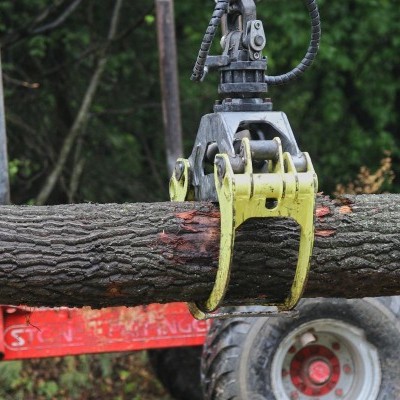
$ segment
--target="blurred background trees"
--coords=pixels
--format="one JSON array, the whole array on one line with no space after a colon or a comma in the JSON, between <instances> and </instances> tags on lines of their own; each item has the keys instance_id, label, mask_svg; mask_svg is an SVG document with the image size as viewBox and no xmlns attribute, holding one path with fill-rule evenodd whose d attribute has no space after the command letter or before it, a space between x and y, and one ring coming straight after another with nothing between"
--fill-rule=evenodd
<instances>
[{"instance_id":1,"label":"blurred background trees","mask_svg":"<svg viewBox=\"0 0 400 400\"><path fill-rule=\"evenodd\" d=\"M166 169L160 95L154 1L150 0L138 2L104 0L100 3L93 0L18 0L3 0L0 4L0 42L2 50L12 192L12 202L17 203L57 203L91 201L96 202L151 201L167 199L168 175ZM274 99L274 107L287 113L302 149L311 152L319 176L321 189L330 194L339 182L344 184L356 177L361 165L375 170L389 150L392 158L396 177L386 188L392 191L400 190L399 170L400 148L400 78L400 9L395 1L379 0L349 0L345 2L320 0L323 32L320 54L312 68L303 78L288 86L272 88L269 94ZM194 84L189 78L199 45L213 7L213 1L175 1L175 11L178 47L185 155L189 154L202 114L212 111L212 105L217 96L218 75L209 75L203 84ZM278 74L292 68L302 57L308 44L309 30L308 15L301 0L290 0L281 2L262 0L258 2L259 19L264 20L268 43L265 54L269 57L269 74ZM46 197L41 196L49 183L49 177L57 168L59 173ZM88 99L91 84L95 79L92 96ZM213 51L220 52L217 39Z\"/></svg>"}]
</instances>

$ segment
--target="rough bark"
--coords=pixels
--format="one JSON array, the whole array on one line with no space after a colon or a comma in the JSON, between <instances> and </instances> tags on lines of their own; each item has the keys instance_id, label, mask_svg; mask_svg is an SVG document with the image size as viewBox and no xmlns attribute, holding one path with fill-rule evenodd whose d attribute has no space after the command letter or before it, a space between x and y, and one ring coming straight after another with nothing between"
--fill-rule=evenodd
<instances>
[{"instance_id":1,"label":"rough bark","mask_svg":"<svg viewBox=\"0 0 400 400\"><path fill-rule=\"evenodd\" d=\"M215 205L208 203L168 203L105 205L88 204L44 207L0 206L0 303L51 306L91 306L136 305L156 302L189 301L205 299L211 290L217 266L219 239L219 211ZM315 243L309 282L306 291L307 297L356 297L400 294L400 195L347 196L333 201L320 195L317 202ZM290 285L296 260L298 241L298 227L288 219L250 220L237 232L232 278L227 300L234 303L254 299L279 300L284 296Z\"/></svg>"}]
</instances>

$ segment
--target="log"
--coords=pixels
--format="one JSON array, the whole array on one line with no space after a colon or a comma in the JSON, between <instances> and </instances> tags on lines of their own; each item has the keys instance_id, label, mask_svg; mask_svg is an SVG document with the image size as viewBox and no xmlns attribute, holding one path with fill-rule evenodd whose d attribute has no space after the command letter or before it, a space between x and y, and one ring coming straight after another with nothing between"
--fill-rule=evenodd
<instances>
[{"instance_id":1,"label":"log","mask_svg":"<svg viewBox=\"0 0 400 400\"><path fill-rule=\"evenodd\" d=\"M219 233L219 212L216 205L202 202L168 203L105 205L88 204L34 207L28 206L0 206L0 304L40 306L91 306L96 308L121 305L130 306L178 301L194 301L206 299L212 287L218 263ZM341 297L352 298L368 296L400 295L400 195L364 195L343 197L332 200L324 196L317 197L315 242L310 274L305 297ZM297 258L298 238L298 227L293 221L286 219L259 219L246 222L237 232L231 283L226 299L226 303L241 304L255 300L278 301L284 298L290 286Z\"/></svg>"}]
</instances>

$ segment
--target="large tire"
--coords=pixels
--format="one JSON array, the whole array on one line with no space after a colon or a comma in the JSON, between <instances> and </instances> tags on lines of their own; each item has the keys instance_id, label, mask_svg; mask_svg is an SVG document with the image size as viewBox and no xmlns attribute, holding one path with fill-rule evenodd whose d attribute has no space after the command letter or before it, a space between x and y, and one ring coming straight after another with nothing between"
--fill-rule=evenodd
<instances>
[{"instance_id":1,"label":"large tire","mask_svg":"<svg viewBox=\"0 0 400 400\"><path fill-rule=\"evenodd\" d=\"M153 350L148 351L149 360L157 377L163 385L174 398L178 400L202 400L203 398L200 377L200 366L201 362L202 346L194 346L192 347L184 347Z\"/></svg>"},{"instance_id":2,"label":"large tire","mask_svg":"<svg viewBox=\"0 0 400 400\"><path fill-rule=\"evenodd\" d=\"M397 319L400 315L400 301L398 297L393 298L352 300L336 299L312 299L303 301L298 305L299 318L236 318L214 322L205 345L202 360L202 376L204 396L205 400L301 400L305 399L336 400L385 400L400 399L400 325Z\"/></svg>"}]
</instances>

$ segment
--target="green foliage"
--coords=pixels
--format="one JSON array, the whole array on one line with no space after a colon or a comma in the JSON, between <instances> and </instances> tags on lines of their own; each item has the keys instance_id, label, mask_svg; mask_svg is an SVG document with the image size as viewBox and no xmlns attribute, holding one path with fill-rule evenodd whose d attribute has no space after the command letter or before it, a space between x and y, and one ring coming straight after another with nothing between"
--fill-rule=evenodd
<instances>
[{"instance_id":1,"label":"green foliage","mask_svg":"<svg viewBox=\"0 0 400 400\"><path fill-rule=\"evenodd\" d=\"M171 400L165 391L152 375L145 352L137 352L133 354L124 354L120 353L112 354L88 355L38 360L6 362L0 363L0 400L26 400L30 399L41 400L65 399L72 400L96 400L100 399L121 400Z\"/></svg>"},{"instance_id":2,"label":"green foliage","mask_svg":"<svg viewBox=\"0 0 400 400\"><path fill-rule=\"evenodd\" d=\"M376 169L385 151L390 150L396 167L400 156L399 120L400 86L399 77L400 53L400 10L394 2L381 0L351 0L344 3L320 0L323 34L319 57L309 72L294 84L269 89L276 109L286 111L302 149L310 151L320 178L320 186L326 192L332 191L338 182L352 181L361 165ZM94 70L99 50L105 43L113 1L107 0L100 5L93 0L86 1L56 29L40 34L28 33L39 26L55 19L63 10L56 1L44 21L35 25L37 18L49 4L44 1L6 1L1 2L0 40L3 44L3 59L12 181L13 202L26 203L36 197L52 167L57 160L61 145L73 123ZM80 159L84 164L77 191L72 198L76 201L153 201L167 198L168 175L166 171L159 83L158 61L153 0L125 3L116 39L108 50L106 73L96 94L82 138L76 145L50 202L66 202L77 163ZM185 151L186 155L190 153L201 116L210 111L217 95L218 75L210 74L202 84L195 84L188 79L213 7L213 2L198 3L175 1L175 7ZM265 53L269 60L268 74L280 74L294 67L303 56L309 39L309 20L302 1L272 2L258 1L258 15L265 23L268 41ZM217 38L211 51L216 55L220 50ZM395 179L391 190L400 190L399 178Z\"/></svg>"},{"instance_id":3,"label":"green foliage","mask_svg":"<svg viewBox=\"0 0 400 400\"><path fill-rule=\"evenodd\" d=\"M38 36L33 36L29 41L28 48L29 46L29 55L34 58L42 59L45 57L48 43L49 42L47 38L48 37L46 37L42 35L36 35Z\"/></svg>"},{"instance_id":4,"label":"green foliage","mask_svg":"<svg viewBox=\"0 0 400 400\"><path fill-rule=\"evenodd\" d=\"M11 387L15 386L15 382L19 380L18 379L22 369L22 362L20 361L12 361L14 362L4 363L0 363L0 387L10 388Z\"/></svg>"},{"instance_id":5,"label":"green foliage","mask_svg":"<svg viewBox=\"0 0 400 400\"><path fill-rule=\"evenodd\" d=\"M99 53L106 43L111 11L115 3L110 0L103 1L100 7L95 1L86 1L56 29L40 34L28 33L56 19L66 9L59 0L50 7L48 2L24 0L20 2L4 1L0 11L7 26L0 38L3 48L3 65L5 81L10 168L12 175L12 195L14 203L25 203L36 197L51 169L57 161L61 145L73 124L94 71ZM127 201L152 201L167 197L168 175L165 170L161 109L159 94L158 61L152 7L153 1L145 1L140 3L126 2L118 30L120 38L111 44L107 56L107 71L99 87L80 141L76 143L59 183L49 202L56 203L66 202L70 191L70 182L76 174L75 167L80 160L84 166L82 173L78 178L79 184L74 201L120 202ZM35 23L48 7L48 16L39 23ZM145 154L153 158L150 169Z\"/></svg>"},{"instance_id":6,"label":"green foliage","mask_svg":"<svg viewBox=\"0 0 400 400\"><path fill-rule=\"evenodd\" d=\"M365 165L373 169L377 167L386 150L390 150L397 166L396 179L391 187L392 191L400 191L400 171L399 167L400 151L399 119L400 91L399 71L400 59L400 8L393 1L355 0L343 2L332 2L320 0L323 36L318 58L311 69L298 81L286 86L270 88L270 95L274 101L274 108L286 112L302 149L310 152L320 179L320 189L330 193L338 182L349 182L356 176L360 166ZM309 23L307 13L301 1L271 2L265 0L258 2L258 17L264 21L268 43L265 51L269 61L268 74L278 75L294 67L304 55L309 39ZM181 5L177 2L177 8L182 12L179 16L185 23L179 48L185 47L185 52L181 52L181 71L187 70L182 76L184 123L188 132L195 132L200 116L209 110L216 93L215 81L207 77L207 82L197 86L188 82L187 51L192 52L192 63L195 58L197 46L191 46L194 41L200 43L203 30L197 28L206 25L209 16L199 12L194 15L190 13L190 4ZM212 8L211 3L208 8L208 14ZM193 143L193 135L188 142Z\"/></svg>"},{"instance_id":7,"label":"green foliage","mask_svg":"<svg viewBox=\"0 0 400 400\"><path fill-rule=\"evenodd\" d=\"M400 29L396 22L400 16L400 10L393 2L352 0L347 2L336 2L320 1L323 35L319 56L312 68L303 78L296 83L287 87L270 89L277 107L286 111L303 147L311 153L320 177L321 189L330 192L336 183L350 180L356 176L358 168L363 165L375 168L386 150L390 150L397 161L400 156L400 142L397 134L399 127L398 107L400 90L398 71L400 63L399 46L395 39L400 37ZM300 26L295 18L285 12L279 13L277 8L282 8L282 3L263 4L270 14L277 16L268 27L269 32L279 31L279 26L286 26L295 32L305 32L306 21ZM271 41L268 50L271 59L279 58L281 64L281 53L293 54L292 59L299 60L307 37L303 37L303 44L296 42L287 43L281 48L279 40ZM279 67L272 64L270 73L285 70L284 66ZM299 2L285 2L285 9L297 6ZM392 189L400 190L399 179ZM287 37L287 33L283 32L282 36Z\"/></svg>"},{"instance_id":8,"label":"green foliage","mask_svg":"<svg viewBox=\"0 0 400 400\"><path fill-rule=\"evenodd\" d=\"M151 25L155 23L155 16L151 14L149 14L145 16L145 20L148 25Z\"/></svg>"}]
</instances>

